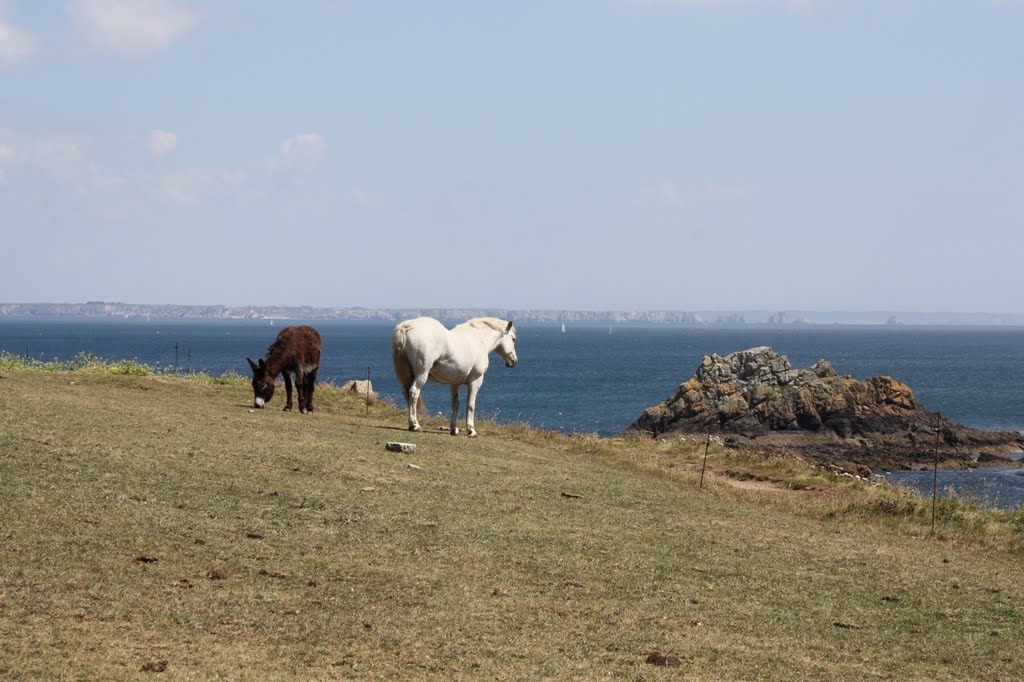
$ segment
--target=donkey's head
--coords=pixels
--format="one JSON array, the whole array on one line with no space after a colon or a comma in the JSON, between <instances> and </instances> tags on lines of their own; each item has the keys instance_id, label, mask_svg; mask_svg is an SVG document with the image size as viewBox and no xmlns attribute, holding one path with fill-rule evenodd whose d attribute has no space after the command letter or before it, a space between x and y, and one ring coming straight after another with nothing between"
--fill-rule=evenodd
<instances>
[{"instance_id":1,"label":"donkey's head","mask_svg":"<svg viewBox=\"0 0 1024 682\"><path fill-rule=\"evenodd\" d=\"M252 384L254 392L254 407L258 409L263 408L272 399L275 388L275 376L271 375L265 360L261 359L256 363L252 359L247 357L247 361L253 372Z\"/></svg>"},{"instance_id":2,"label":"donkey's head","mask_svg":"<svg viewBox=\"0 0 1024 682\"><path fill-rule=\"evenodd\" d=\"M518 361L515 347L516 333L513 322L509 320L508 324L499 340L495 350L504 360L507 367L515 367Z\"/></svg>"}]
</instances>

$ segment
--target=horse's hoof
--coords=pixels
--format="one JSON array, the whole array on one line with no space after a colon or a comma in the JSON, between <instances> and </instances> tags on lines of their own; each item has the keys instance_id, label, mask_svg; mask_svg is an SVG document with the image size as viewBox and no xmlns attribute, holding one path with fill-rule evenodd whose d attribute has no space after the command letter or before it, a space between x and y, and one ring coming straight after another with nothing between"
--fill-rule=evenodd
<instances>
[{"instance_id":1,"label":"horse's hoof","mask_svg":"<svg viewBox=\"0 0 1024 682\"><path fill-rule=\"evenodd\" d=\"M468 433L468 437L473 438L477 437L478 433L474 430L472 430Z\"/></svg>"},{"instance_id":2,"label":"horse's hoof","mask_svg":"<svg viewBox=\"0 0 1024 682\"><path fill-rule=\"evenodd\" d=\"M423 429L418 425L413 425L415 426L409 426L409 431L414 432L419 432Z\"/></svg>"},{"instance_id":3,"label":"horse's hoof","mask_svg":"<svg viewBox=\"0 0 1024 682\"><path fill-rule=\"evenodd\" d=\"M300 414L305 414L309 411L304 408L300 408Z\"/></svg>"},{"instance_id":4,"label":"horse's hoof","mask_svg":"<svg viewBox=\"0 0 1024 682\"><path fill-rule=\"evenodd\" d=\"M290 406L285 406L283 409L283 411L288 412L292 411L292 407Z\"/></svg>"},{"instance_id":5,"label":"horse's hoof","mask_svg":"<svg viewBox=\"0 0 1024 682\"><path fill-rule=\"evenodd\" d=\"M450 435L455 436L457 436L459 433L459 429L457 428L450 430Z\"/></svg>"}]
</instances>

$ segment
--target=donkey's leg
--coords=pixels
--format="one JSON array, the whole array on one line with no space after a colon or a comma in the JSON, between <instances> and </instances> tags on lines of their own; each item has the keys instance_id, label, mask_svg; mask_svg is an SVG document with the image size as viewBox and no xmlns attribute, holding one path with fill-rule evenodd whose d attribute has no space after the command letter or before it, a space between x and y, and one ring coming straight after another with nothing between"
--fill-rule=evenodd
<instances>
[{"instance_id":1,"label":"donkey's leg","mask_svg":"<svg viewBox=\"0 0 1024 682\"><path fill-rule=\"evenodd\" d=\"M414 377L413 381L408 390L409 429L411 431L417 432L422 430L417 417L417 407L420 400L420 396L422 389L428 378L428 373Z\"/></svg>"},{"instance_id":2,"label":"donkey's leg","mask_svg":"<svg viewBox=\"0 0 1024 682\"><path fill-rule=\"evenodd\" d=\"M312 371L307 373L305 377L306 393L306 408L307 412L313 412L313 396L318 369L313 369Z\"/></svg>"},{"instance_id":3,"label":"donkey's leg","mask_svg":"<svg viewBox=\"0 0 1024 682\"><path fill-rule=\"evenodd\" d=\"M306 380L306 376L301 367L296 372L295 377L296 381L297 395L300 413L304 415L307 411L306 396L307 398Z\"/></svg>"},{"instance_id":4,"label":"donkey's leg","mask_svg":"<svg viewBox=\"0 0 1024 682\"><path fill-rule=\"evenodd\" d=\"M459 434L457 423L459 412L459 384L453 384L450 386L451 394L451 409L450 430L450 434L454 436Z\"/></svg>"},{"instance_id":5,"label":"donkey's leg","mask_svg":"<svg viewBox=\"0 0 1024 682\"><path fill-rule=\"evenodd\" d=\"M285 371L283 374L286 391L286 403L284 407L284 411L291 411L292 407L292 380L289 372Z\"/></svg>"},{"instance_id":6,"label":"donkey's leg","mask_svg":"<svg viewBox=\"0 0 1024 682\"><path fill-rule=\"evenodd\" d=\"M469 437L477 437L477 432L475 429L475 404L477 394L483 382L483 375L467 385L467 431Z\"/></svg>"}]
</instances>

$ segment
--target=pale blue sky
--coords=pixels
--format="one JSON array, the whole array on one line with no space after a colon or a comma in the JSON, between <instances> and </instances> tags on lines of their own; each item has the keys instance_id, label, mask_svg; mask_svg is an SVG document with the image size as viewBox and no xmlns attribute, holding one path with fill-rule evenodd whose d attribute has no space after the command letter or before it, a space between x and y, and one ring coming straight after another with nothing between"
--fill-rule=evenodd
<instances>
[{"instance_id":1,"label":"pale blue sky","mask_svg":"<svg viewBox=\"0 0 1024 682\"><path fill-rule=\"evenodd\" d=\"M1024 312L1021 281L1024 223L1024 0L673 0L415 1L0 0L0 302L114 300L126 302L400 307L439 306L611 309L782 309Z\"/></svg>"}]
</instances>

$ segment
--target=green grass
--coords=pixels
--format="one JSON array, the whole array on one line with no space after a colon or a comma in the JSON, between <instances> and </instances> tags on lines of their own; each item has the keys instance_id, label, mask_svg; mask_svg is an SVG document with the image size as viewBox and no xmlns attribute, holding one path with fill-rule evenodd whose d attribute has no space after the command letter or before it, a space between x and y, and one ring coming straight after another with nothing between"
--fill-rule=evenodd
<instances>
[{"instance_id":1,"label":"green grass","mask_svg":"<svg viewBox=\"0 0 1024 682\"><path fill-rule=\"evenodd\" d=\"M117 360L108 360L83 351L67 361L56 360L47 361L23 357L0 350L0 371L41 372L71 372L120 376L185 376L199 382L217 385L248 385L249 379L235 372L231 371L216 376L201 372L183 371L177 368L156 368L133 359Z\"/></svg>"},{"instance_id":2,"label":"green grass","mask_svg":"<svg viewBox=\"0 0 1024 682\"><path fill-rule=\"evenodd\" d=\"M442 419L428 420L424 433L410 434L399 411L319 386L315 414L282 413L280 400L254 412L246 381L0 365L0 679L366 679L1013 680L1024 676L1021 514L989 512L953 501L933 537L919 499L903 491L851 482L787 459L763 460L713 446L704 488L698 488L703 445L684 441L646 442L551 434L516 425L481 424L481 438L449 437ZM681 668L661 668L645 662L654 649L679 658ZM417 443L413 456L384 452L390 439ZM734 481L748 476L763 488L739 488Z\"/></svg>"}]
</instances>

